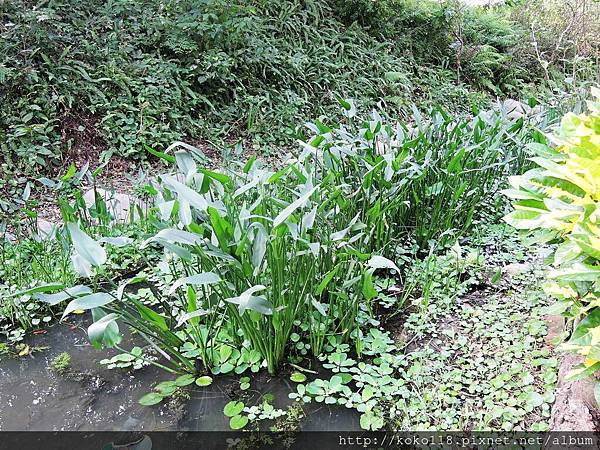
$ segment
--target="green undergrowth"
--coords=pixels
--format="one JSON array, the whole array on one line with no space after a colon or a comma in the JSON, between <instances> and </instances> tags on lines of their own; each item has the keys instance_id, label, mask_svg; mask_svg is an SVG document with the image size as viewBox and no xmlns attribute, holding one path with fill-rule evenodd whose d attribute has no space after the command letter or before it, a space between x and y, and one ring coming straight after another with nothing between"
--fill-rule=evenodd
<instances>
[{"instance_id":1,"label":"green undergrowth","mask_svg":"<svg viewBox=\"0 0 600 450\"><path fill-rule=\"evenodd\" d=\"M69 234L60 223L56 223L48 230L39 228L33 201L28 199L23 203L28 218L17 225L13 239L4 238L6 231L0 232L0 334L12 343L22 341L28 332L41 328L53 322L57 317L56 303L41 301L30 294L14 297L13 293L42 284L75 285L80 277L73 265L73 256ZM104 242L109 248L106 267L94 282L100 285L111 279L117 279L130 276L149 264L149 260L155 259L157 255L150 250L142 253L134 249L143 241L148 232L153 229L152 218L139 209L133 211L134 215L128 219L116 221L111 207L110 192L103 191L106 199L95 188L95 201L87 206L83 198L84 190L82 186L72 186L65 190L60 190L58 195L59 209L64 220L78 220L83 230L91 236ZM65 183L66 175L58 181L47 180L47 183ZM75 175L74 171L70 172L71 176Z\"/></svg>"},{"instance_id":2,"label":"green undergrowth","mask_svg":"<svg viewBox=\"0 0 600 450\"><path fill-rule=\"evenodd\" d=\"M381 103L394 116L411 116L413 103L425 110L438 103L452 112L464 114L489 106L496 96L529 97L539 78L529 53L518 52L527 47L527 28L510 20L509 8L472 10L454 2L400 0L341 2L243 0L234 4L226 0L144 1L123 0L79 2L72 0L51 0L33 8L27 0L0 3L0 86L4 108L0 111L1 193L0 210L12 211L11 197L18 197L24 184L37 172L51 172L76 157L104 161L114 154L135 161L146 158L145 145L160 149L177 140L203 140L218 144L240 140L250 141L258 152L279 154L281 147L292 145L297 126L310 117L337 111L331 106L336 95L354 99L367 111Z\"/></svg>"},{"instance_id":3,"label":"green undergrowth","mask_svg":"<svg viewBox=\"0 0 600 450\"><path fill-rule=\"evenodd\" d=\"M339 99L345 119L339 123L324 117L307 125L308 137L277 167L271 167L253 157L244 163L235 162L216 171L206 168L207 158L199 149L179 142L175 155L161 155L176 167L153 181L154 202L147 214L153 227L146 230L146 239L138 246L129 238L119 240L91 237L74 214L66 214L64 232L73 245L70 256L75 272L88 283L71 287L48 285L17 292L12 296L30 295L52 305L72 298L62 316L81 310L92 310L94 322L88 329L93 345L113 347L121 343L120 321L138 332L168 355L167 369L177 373L207 371L217 374L257 369L264 364L273 375L291 348L318 357L331 339L352 345L359 356L364 348L361 326L375 318L374 302L392 282L402 293L395 314L399 314L417 283L425 283L425 303L437 283L446 284L454 278L430 271L443 261L434 259L468 231L486 204L498 209L493 199L507 174L526 165L523 143L544 138L522 119L512 120L501 112L464 119L456 118L437 107L426 117L415 112L416 127L391 121L374 112L365 119L358 119L353 102ZM105 278L115 245L143 255L150 248L162 256L154 271L124 280ZM478 257L453 248L456 255L445 263L449 276L478 261ZM152 306L134 297L135 284L151 282L159 291ZM421 280L411 280L412 266L420 266ZM390 281L377 280L386 273Z\"/></svg>"},{"instance_id":4,"label":"green undergrowth","mask_svg":"<svg viewBox=\"0 0 600 450\"><path fill-rule=\"evenodd\" d=\"M309 125L298 148L274 168L255 157L214 170L201 150L178 142L173 155L160 155L172 164L171 170L158 176L147 189L154 198L135 237L105 237L104 233L128 231L110 226L105 205L79 209L62 203L65 224L60 228L78 284L38 283L7 295L11 303L25 298L63 309L62 318L91 310L88 337L95 348L109 347L122 353L102 362L111 368L140 369L149 363L179 377L159 384L140 401L148 407L187 393L187 385L208 386L216 375L243 375L239 387L248 385L247 377L264 369L272 376L291 363L300 372L291 379L298 384L295 400L342 405L359 410L363 429L408 428L403 410L428 411L411 425L428 428L520 428L529 420L544 428L542 406L551 400L544 385L531 385L527 355L546 358L540 346L545 324L536 318L541 298L508 292L513 287L502 287L502 270L494 255L511 253L513 240L482 224L493 222L502 214L503 202L496 197L507 175L528 165L525 143L544 141L544 136L523 119L511 119L501 112L461 120L436 107L427 117L414 112L415 125L393 122L375 111L364 119L357 117L354 102L339 99L344 118L338 122L324 116ZM444 378L456 360L467 365L470 355L480 367L491 364L481 375L468 368L465 380L494 372L493 360L513 357L528 368L518 367L480 392L463 391L457 379ZM284 413L268 405L232 405L226 412L234 429L243 428L256 419L280 419ZM145 268L121 279L113 274L111 257L120 249L147 262L149 253L158 257ZM432 417L427 408L453 405L478 394L483 400L457 424L452 416ZM505 385L519 388L519 403L507 402L503 411L485 409L506 399L496 391ZM145 341L149 347L125 350L123 328ZM509 330L511 321L529 332L513 343ZM314 361L333 374L326 378L312 379ZM495 359L484 359L485 352L495 353ZM463 356L464 346L475 350Z\"/></svg>"},{"instance_id":5,"label":"green undergrowth","mask_svg":"<svg viewBox=\"0 0 600 450\"><path fill-rule=\"evenodd\" d=\"M547 431L557 378L558 359L545 341L547 331L544 316L548 301L539 285L530 281L542 273L543 257L525 257L526 249L519 244L517 235L506 227L485 225L480 229L458 254L457 248L429 260L433 279L452 278L454 283L419 284L415 290L411 306L402 321L391 321L386 311L379 318L383 321L364 323L363 353L359 358L350 346L331 339L319 359L319 375L314 375L317 366L308 358L292 358L294 372L290 377L294 389L289 395L293 405L286 409L275 409L272 396L251 401L244 397L232 400L223 410L233 428L257 429L265 421L277 430L289 415L296 431L301 425L297 413L313 410L313 404L323 404L335 408L350 408L359 411L361 428L369 430L465 430ZM241 381L249 387L253 382L245 376ZM479 255L465 264L465 255ZM423 267L414 267L415 276Z\"/></svg>"}]
</instances>

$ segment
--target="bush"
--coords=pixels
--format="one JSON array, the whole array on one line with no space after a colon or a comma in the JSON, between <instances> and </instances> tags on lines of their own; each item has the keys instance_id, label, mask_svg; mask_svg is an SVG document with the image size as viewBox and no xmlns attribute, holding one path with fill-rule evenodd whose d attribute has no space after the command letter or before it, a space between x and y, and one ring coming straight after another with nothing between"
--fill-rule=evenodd
<instances>
[{"instance_id":1,"label":"bush","mask_svg":"<svg viewBox=\"0 0 600 450\"><path fill-rule=\"evenodd\" d=\"M538 241L556 241L560 243L553 255L553 268L548 275L550 280L546 287L546 292L558 300L551 310L554 314L562 313L574 326L570 340L559 347L586 356L585 362L570 373L568 378L573 379L592 374L600 368L600 307L600 191L600 90L596 88L591 91L597 100L588 102L589 113L575 114L569 113L563 119L560 127L552 138L557 148L532 143L530 148L538 154L533 159L538 166L521 176L509 178L513 189L506 190L506 194L516 199L514 203L515 210L504 218L508 223L526 233L539 233Z\"/></svg>"}]
</instances>

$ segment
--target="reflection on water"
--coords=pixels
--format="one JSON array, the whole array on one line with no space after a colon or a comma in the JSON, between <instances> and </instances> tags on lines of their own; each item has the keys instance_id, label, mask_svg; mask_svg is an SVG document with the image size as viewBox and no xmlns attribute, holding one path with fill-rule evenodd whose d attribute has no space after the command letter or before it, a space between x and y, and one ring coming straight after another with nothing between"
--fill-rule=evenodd
<instances>
[{"instance_id":1,"label":"reflection on water","mask_svg":"<svg viewBox=\"0 0 600 450\"><path fill-rule=\"evenodd\" d=\"M96 351L88 342L84 326L64 323L49 327L46 334L33 336L27 341L30 346L50 348L22 358L3 357L0 361L0 431L81 430L179 430L204 431L229 430L228 419L222 413L224 405L234 397L232 386L238 385L234 377L216 377L212 385L205 388L190 387L190 398L179 409L163 405L155 407L143 407L136 401L151 389L154 383L172 378L169 374L152 366L136 371L133 375L122 371L105 369L98 361L117 353L110 350ZM304 405L306 416L300 427L305 430L359 430L358 415L354 410L317 404ZM259 402L263 394L273 394L275 407L283 409L289 405L288 393L295 389L286 378L272 378L262 373L253 376L251 383L250 400L245 403L251 405ZM52 360L59 354L66 351L71 355L72 374L68 376L57 375L49 368Z\"/></svg>"}]
</instances>

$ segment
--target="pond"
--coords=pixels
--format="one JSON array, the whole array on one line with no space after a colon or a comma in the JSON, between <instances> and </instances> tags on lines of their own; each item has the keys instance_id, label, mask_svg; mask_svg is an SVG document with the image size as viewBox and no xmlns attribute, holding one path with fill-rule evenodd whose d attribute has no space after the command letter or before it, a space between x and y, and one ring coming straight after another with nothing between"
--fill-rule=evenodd
<instances>
[{"instance_id":1,"label":"pond","mask_svg":"<svg viewBox=\"0 0 600 450\"><path fill-rule=\"evenodd\" d=\"M233 399L239 399L239 379L218 375L210 386L202 388L193 385L185 388L190 397L152 407L141 406L137 401L157 383L174 377L152 365L130 373L120 369L107 369L99 364L100 360L114 355L115 351L94 349L89 343L86 332L86 318L67 323L60 323L48 328L46 333L30 336L26 342L32 350L32 354L22 357L3 356L0 362L0 431L114 431L142 430L229 431L229 419L223 413L224 406ZM305 417L300 424L300 429L325 431L360 430L359 414L354 410L317 404L303 405ZM247 395L246 405L258 404L265 394L272 394L275 408L285 409L292 403L287 394L295 389L286 376L272 377L263 372L253 375ZM51 368L52 361L63 351L72 355L69 373L61 375Z\"/></svg>"}]
</instances>

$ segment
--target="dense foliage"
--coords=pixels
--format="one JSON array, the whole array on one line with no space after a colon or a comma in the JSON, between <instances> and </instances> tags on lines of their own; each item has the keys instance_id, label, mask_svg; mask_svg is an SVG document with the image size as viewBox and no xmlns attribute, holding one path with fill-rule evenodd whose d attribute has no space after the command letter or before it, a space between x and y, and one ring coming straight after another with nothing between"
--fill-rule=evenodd
<instances>
[{"instance_id":1,"label":"dense foliage","mask_svg":"<svg viewBox=\"0 0 600 450\"><path fill-rule=\"evenodd\" d=\"M509 169L520 170L524 161L520 141L529 138L522 119L513 123L501 114L457 122L438 108L428 118L417 116L418 128L388 124L375 111L368 121L356 121L354 104L341 100L347 123L327 126L320 120L308 126L315 134L277 170L262 168L254 157L239 169L234 166L214 171L205 167L206 157L196 148L180 143L185 149L163 157L177 164L177 172L160 175L153 187L156 205L149 213L157 229L140 247L158 244L165 254L151 282L161 287L156 310L150 308L124 288L148 279L147 275L95 292L83 284L66 290L64 284L51 284L16 293L12 296L32 295L40 301L55 304L74 297L63 314L92 308L96 322L88 329L92 343L111 347L119 344L118 320L130 326L169 356L168 370L196 372L195 360L219 374L225 362L243 357L244 348L255 365L262 360L273 374L286 354L292 336L308 340L307 348L317 357L331 338L346 343L350 337L359 356L363 348L361 326L374 319L372 301L379 294L374 281L375 272L393 270L398 277L405 274L391 259L403 253L415 258L418 253L451 244L470 227L477 209L489 203ZM112 240L94 240L75 223L68 223L67 230L75 249L70 258L79 276L93 280L104 273L108 258L105 245L116 245Z\"/></svg>"},{"instance_id":2,"label":"dense foliage","mask_svg":"<svg viewBox=\"0 0 600 450\"><path fill-rule=\"evenodd\" d=\"M554 269L550 271L547 292L558 300L552 311L564 314L574 326L570 340L562 345L563 349L574 351L586 357L583 365L570 373L573 378L591 374L600 369L600 308L598 308L600 280L600 230L599 226L600 192L600 90L594 88L595 101L588 102L589 113L568 114L564 117L560 127L552 137L556 147L538 144L531 147L539 155L532 160L539 166L520 176L510 178L513 188L505 192L518 200L514 202L515 211L504 218L508 223L521 230L543 232L537 239L544 240L557 239L561 242L552 256Z\"/></svg>"},{"instance_id":3,"label":"dense foliage","mask_svg":"<svg viewBox=\"0 0 600 450\"><path fill-rule=\"evenodd\" d=\"M600 165L600 90L584 112L588 86L598 78L599 29L591 18L600 11L588 1L514 0L497 7L472 8L459 1L373 0L239 0L118 0L81 2L73 0L0 2L0 334L0 357L24 357L37 350L32 334L53 333L44 327L58 318L86 330L93 346L106 352L100 363L108 370L134 372L153 364L174 377L154 385L139 403L148 406L184 400L192 386L209 387L215 375L237 374L223 410L231 428L259 427L260 420L298 419L307 403L338 405L359 411L362 429L547 430L559 363L545 341L548 298L539 287L541 257L526 254L513 229L496 223L508 210L502 191L517 200L505 220L544 247L540 254L555 244L546 292L558 300L549 310L566 316L573 333L562 347L586 358L567 378L576 379L600 370L600 234L598 220ZM128 212L116 211L99 179L111 157L111 164L150 167L151 177L140 172L126 201ZM262 369L296 383L288 394L294 402L287 410L277 409L268 393L251 405L250 385ZM77 364L66 351L47 361L53 376L74 377ZM51 197L63 222L41 228L40 203ZM544 133L571 109L550 139ZM148 166L148 154L163 160Z\"/></svg>"},{"instance_id":4,"label":"dense foliage","mask_svg":"<svg viewBox=\"0 0 600 450\"><path fill-rule=\"evenodd\" d=\"M106 159L112 154L143 158L143 143L157 148L183 138L223 138L248 134L256 145L289 144L296 123L326 110L333 93L359 100L366 108L384 100L389 112L410 112L410 101L445 103L452 110L468 111L485 101L485 95L455 81L462 80L495 93L515 93L533 74L519 69L521 62L510 54L512 46L518 43L521 30L498 13L468 11L454 4L398 0L349 2L244 1L233 4L227 0L143 1L122 0L81 2L68 0L53 0L36 7L28 0L0 3L0 88L4 106L0 112L0 141L5 178L1 183L17 183L15 175L48 168L82 151L88 157L102 153Z\"/></svg>"}]
</instances>

